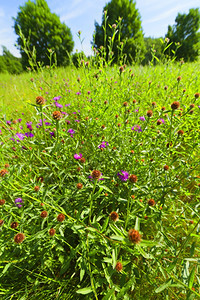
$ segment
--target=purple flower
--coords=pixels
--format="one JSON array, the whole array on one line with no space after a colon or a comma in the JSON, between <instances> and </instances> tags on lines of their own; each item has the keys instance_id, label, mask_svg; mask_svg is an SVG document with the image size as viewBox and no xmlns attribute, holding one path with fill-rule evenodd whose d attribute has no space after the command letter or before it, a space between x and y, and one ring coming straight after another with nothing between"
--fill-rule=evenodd
<instances>
[{"instance_id":1,"label":"purple flower","mask_svg":"<svg viewBox=\"0 0 200 300\"><path fill-rule=\"evenodd\" d=\"M26 137L30 137L30 138L34 137L34 134L30 132L26 133L25 134Z\"/></svg>"},{"instance_id":2,"label":"purple flower","mask_svg":"<svg viewBox=\"0 0 200 300\"><path fill-rule=\"evenodd\" d=\"M25 138L24 134L22 133L16 133L14 137L19 138L15 141L19 142Z\"/></svg>"},{"instance_id":3,"label":"purple flower","mask_svg":"<svg viewBox=\"0 0 200 300\"><path fill-rule=\"evenodd\" d=\"M80 153L79 154L75 154L74 157L77 161L78 160L81 159L83 155Z\"/></svg>"},{"instance_id":4,"label":"purple flower","mask_svg":"<svg viewBox=\"0 0 200 300\"><path fill-rule=\"evenodd\" d=\"M52 124L49 122L45 122L46 127L47 126L50 126Z\"/></svg>"},{"instance_id":5,"label":"purple flower","mask_svg":"<svg viewBox=\"0 0 200 300\"><path fill-rule=\"evenodd\" d=\"M7 121L5 122L9 125L11 125L11 121Z\"/></svg>"},{"instance_id":6,"label":"purple flower","mask_svg":"<svg viewBox=\"0 0 200 300\"><path fill-rule=\"evenodd\" d=\"M81 95L81 92L77 92L76 95Z\"/></svg>"},{"instance_id":7,"label":"purple flower","mask_svg":"<svg viewBox=\"0 0 200 300\"><path fill-rule=\"evenodd\" d=\"M117 175L121 181L125 182L126 181L127 181L129 177L129 173L125 171L121 170L121 174L122 173L121 175L118 171Z\"/></svg>"},{"instance_id":8,"label":"purple flower","mask_svg":"<svg viewBox=\"0 0 200 300\"><path fill-rule=\"evenodd\" d=\"M72 104L66 104L65 106L67 107L71 105Z\"/></svg>"},{"instance_id":9,"label":"purple flower","mask_svg":"<svg viewBox=\"0 0 200 300\"><path fill-rule=\"evenodd\" d=\"M67 132L71 134L74 134L76 132L72 129L69 129Z\"/></svg>"},{"instance_id":10,"label":"purple flower","mask_svg":"<svg viewBox=\"0 0 200 300\"><path fill-rule=\"evenodd\" d=\"M18 120L19 124L22 120L20 117Z\"/></svg>"},{"instance_id":11,"label":"purple flower","mask_svg":"<svg viewBox=\"0 0 200 300\"><path fill-rule=\"evenodd\" d=\"M99 150L101 148L106 148L106 146L109 146L109 143L105 141L104 141L98 146Z\"/></svg>"},{"instance_id":12,"label":"purple flower","mask_svg":"<svg viewBox=\"0 0 200 300\"><path fill-rule=\"evenodd\" d=\"M164 119L160 118L162 119L158 119L158 121L162 122L164 125L165 123Z\"/></svg>"},{"instance_id":13,"label":"purple flower","mask_svg":"<svg viewBox=\"0 0 200 300\"><path fill-rule=\"evenodd\" d=\"M58 97L54 97L53 100L55 101L59 101L61 97L62 96L56 96Z\"/></svg>"},{"instance_id":14,"label":"purple flower","mask_svg":"<svg viewBox=\"0 0 200 300\"><path fill-rule=\"evenodd\" d=\"M53 137L55 137L55 132L53 131L54 132L50 132L51 139Z\"/></svg>"},{"instance_id":15,"label":"purple flower","mask_svg":"<svg viewBox=\"0 0 200 300\"><path fill-rule=\"evenodd\" d=\"M61 108L64 106L62 105L57 102L55 102L55 106Z\"/></svg>"},{"instance_id":16,"label":"purple flower","mask_svg":"<svg viewBox=\"0 0 200 300\"><path fill-rule=\"evenodd\" d=\"M74 121L78 123L81 121L77 119Z\"/></svg>"},{"instance_id":17,"label":"purple flower","mask_svg":"<svg viewBox=\"0 0 200 300\"><path fill-rule=\"evenodd\" d=\"M16 198L15 201L16 206L19 208L21 208L23 203L23 202L22 198ZM20 205L20 203L21 203L21 204Z\"/></svg>"},{"instance_id":18,"label":"purple flower","mask_svg":"<svg viewBox=\"0 0 200 300\"><path fill-rule=\"evenodd\" d=\"M130 129L133 130L134 130L138 132L142 132L141 126L137 125L135 125Z\"/></svg>"},{"instance_id":19,"label":"purple flower","mask_svg":"<svg viewBox=\"0 0 200 300\"><path fill-rule=\"evenodd\" d=\"M142 116L138 118L142 121L145 121L145 117L143 116Z\"/></svg>"}]
</instances>

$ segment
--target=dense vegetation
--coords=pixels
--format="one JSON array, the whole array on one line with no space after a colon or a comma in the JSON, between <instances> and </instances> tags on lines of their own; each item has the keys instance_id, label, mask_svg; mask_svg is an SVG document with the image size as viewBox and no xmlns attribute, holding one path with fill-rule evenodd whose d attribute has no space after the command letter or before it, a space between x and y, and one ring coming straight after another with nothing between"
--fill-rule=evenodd
<instances>
[{"instance_id":1,"label":"dense vegetation","mask_svg":"<svg viewBox=\"0 0 200 300\"><path fill-rule=\"evenodd\" d=\"M1 183L0 216L0 244L1 264L0 291L2 299L122 299L196 299L200 298L199 239L199 191L200 185L199 138L200 80L198 76L199 64L173 64L169 61L164 65L141 67L108 67L92 61L101 67L93 67L87 62L81 62L79 69L44 69L38 73L32 72L18 76L0 75L1 102L1 156L0 179Z\"/></svg>"}]
</instances>

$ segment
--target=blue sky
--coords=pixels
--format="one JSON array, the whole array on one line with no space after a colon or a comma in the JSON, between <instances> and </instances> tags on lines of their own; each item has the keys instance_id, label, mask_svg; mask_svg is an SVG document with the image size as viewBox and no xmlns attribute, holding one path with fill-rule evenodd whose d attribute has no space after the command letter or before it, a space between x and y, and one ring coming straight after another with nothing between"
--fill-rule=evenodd
<instances>
[{"instance_id":1,"label":"blue sky","mask_svg":"<svg viewBox=\"0 0 200 300\"><path fill-rule=\"evenodd\" d=\"M83 50L87 55L91 54L91 44L90 44L95 27L94 26L94 20L101 24L103 7L110 1L100 0L47 0L48 5L53 13L56 13L60 18L61 22L64 22L71 30L75 44L74 51L78 48L79 52L82 48L79 40L76 34L80 30L84 39L83 44ZM199 0L137 0L136 4L141 16L143 32L145 37L151 36L152 37L164 37L167 31L168 25L173 25L178 12L183 13L188 13L190 8L198 8L200 3ZM16 42L17 38L13 28L14 22L11 17L16 17L20 6L23 6L26 0L0 0L0 45L4 45L12 54L19 57L20 55L18 50L14 45ZM2 53L2 47L0 47L0 56Z\"/></svg>"}]
</instances>

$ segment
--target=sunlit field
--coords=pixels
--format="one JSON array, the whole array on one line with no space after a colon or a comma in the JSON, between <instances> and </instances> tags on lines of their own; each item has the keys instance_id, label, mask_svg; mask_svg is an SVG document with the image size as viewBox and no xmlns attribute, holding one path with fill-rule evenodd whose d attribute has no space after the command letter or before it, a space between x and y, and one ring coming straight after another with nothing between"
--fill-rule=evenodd
<instances>
[{"instance_id":1,"label":"sunlit field","mask_svg":"<svg viewBox=\"0 0 200 300\"><path fill-rule=\"evenodd\" d=\"M93 67L90 63L82 62L80 68L45 68L39 72L29 72L16 76L0 74L0 137L1 141L0 180L1 187L0 192L0 299L36 299L100 299L104 300L119 299L183 299L192 300L200 298L200 241L199 237L200 225L200 80L199 72L200 63L168 63L155 66L125 66L117 67L105 66Z\"/></svg>"}]
</instances>

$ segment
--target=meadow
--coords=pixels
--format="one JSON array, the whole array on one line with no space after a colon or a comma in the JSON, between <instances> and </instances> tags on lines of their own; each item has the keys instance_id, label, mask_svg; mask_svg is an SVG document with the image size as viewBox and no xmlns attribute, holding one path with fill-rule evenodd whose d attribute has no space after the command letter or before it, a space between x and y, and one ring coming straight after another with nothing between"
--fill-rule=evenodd
<instances>
[{"instance_id":1,"label":"meadow","mask_svg":"<svg viewBox=\"0 0 200 300\"><path fill-rule=\"evenodd\" d=\"M19 75L0 74L0 137L1 141L0 156L0 262L0 299L36 300L41 299L142 299L184 299L191 300L200 298L200 224L200 117L200 62L192 63L176 63L168 62L154 66L109 66L101 64L95 67L83 61L80 68L71 67L63 68L45 68L39 72L32 71Z\"/></svg>"}]
</instances>

